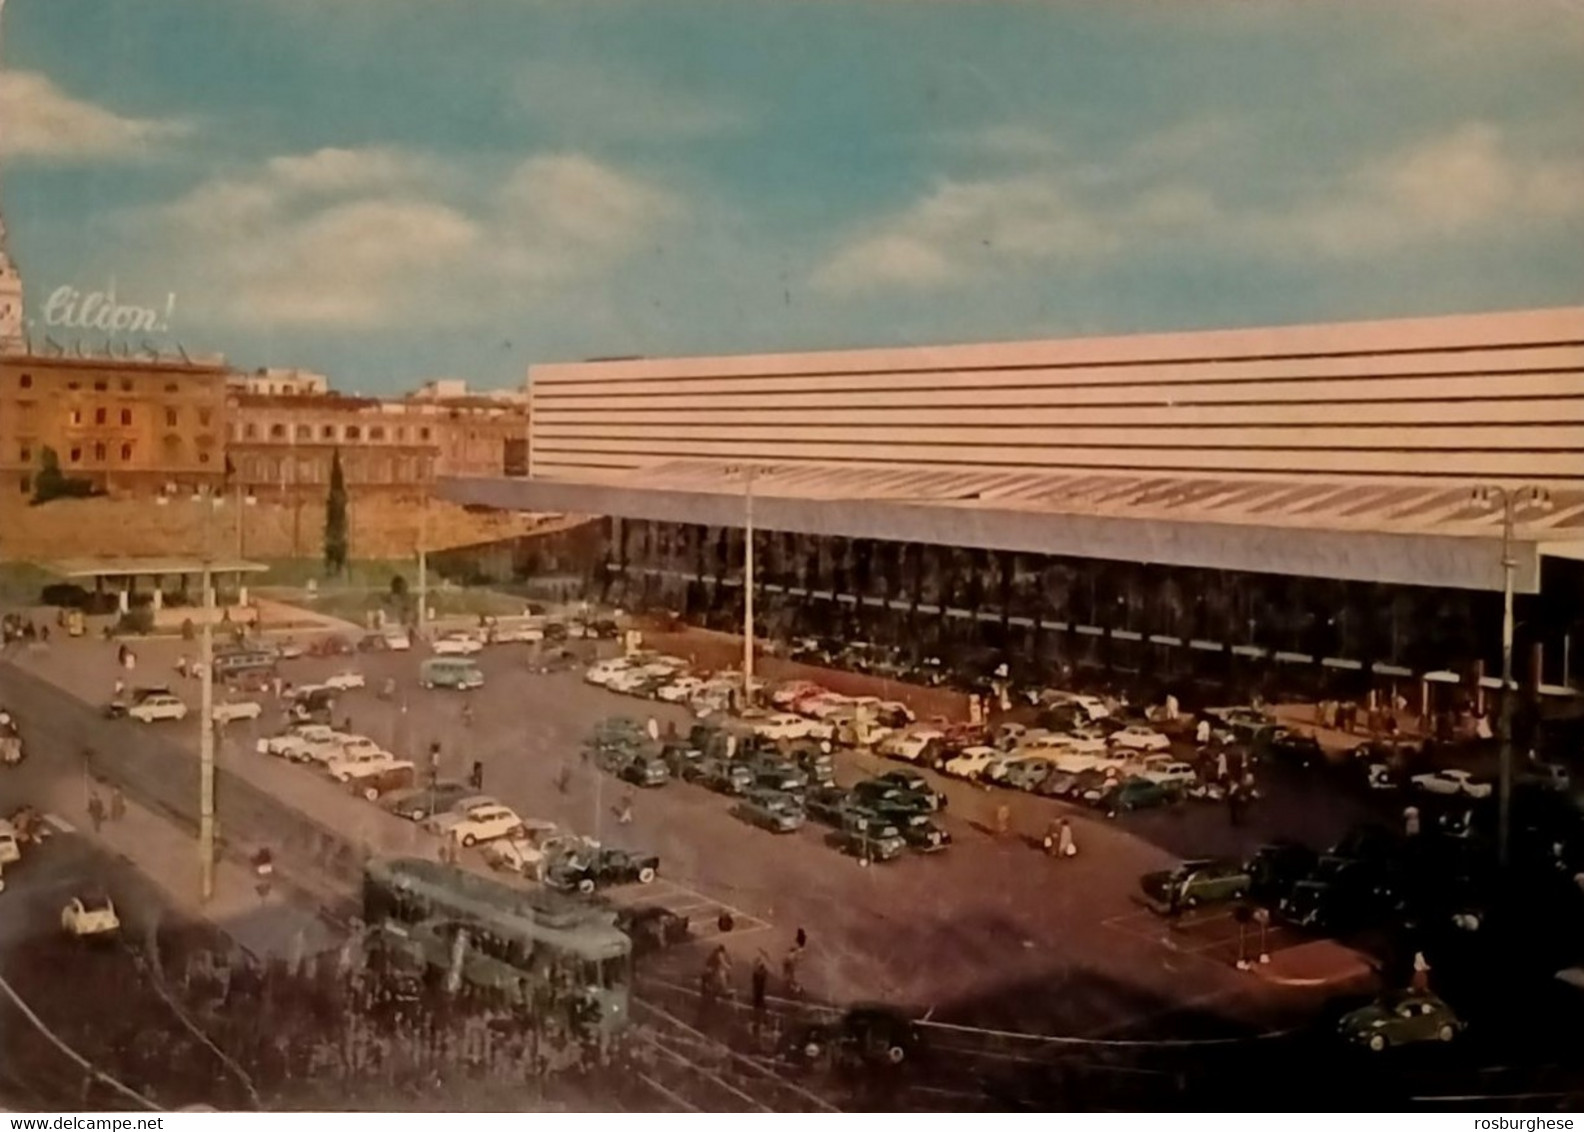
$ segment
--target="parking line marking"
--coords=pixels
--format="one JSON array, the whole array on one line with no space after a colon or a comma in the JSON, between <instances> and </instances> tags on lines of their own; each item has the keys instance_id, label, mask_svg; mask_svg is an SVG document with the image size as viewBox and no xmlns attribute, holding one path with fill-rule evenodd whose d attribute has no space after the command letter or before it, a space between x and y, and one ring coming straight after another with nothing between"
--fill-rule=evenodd
<instances>
[{"instance_id":1,"label":"parking line marking","mask_svg":"<svg viewBox=\"0 0 1584 1132\"><path fill-rule=\"evenodd\" d=\"M43 820L54 829L63 834L73 834L77 832L76 827L58 815L46 812L43 816Z\"/></svg>"}]
</instances>

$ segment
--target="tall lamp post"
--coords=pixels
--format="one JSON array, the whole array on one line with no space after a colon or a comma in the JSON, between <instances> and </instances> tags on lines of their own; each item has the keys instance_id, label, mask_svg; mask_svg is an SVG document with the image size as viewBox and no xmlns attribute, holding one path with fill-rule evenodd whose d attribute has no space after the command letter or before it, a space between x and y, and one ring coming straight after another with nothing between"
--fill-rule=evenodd
<instances>
[{"instance_id":1,"label":"tall lamp post","mask_svg":"<svg viewBox=\"0 0 1584 1132\"><path fill-rule=\"evenodd\" d=\"M201 578L203 615L200 630L200 821L199 833L200 897L206 904L213 898L215 870L215 765L213 706L213 619L215 607L213 573L213 530L215 513L224 498L211 492L207 494L195 494L192 499L204 507L202 571Z\"/></svg>"},{"instance_id":2,"label":"tall lamp post","mask_svg":"<svg viewBox=\"0 0 1584 1132\"><path fill-rule=\"evenodd\" d=\"M1551 497L1544 488L1530 485L1520 486L1491 485L1475 488L1472 501L1482 509L1491 510L1499 506L1502 514L1501 559L1503 578L1502 668L1501 676L1502 694L1499 718L1500 757L1498 812L1498 861L1504 867L1510 856L1511 810L1513 784L1512 721L1516 687L1513 676L1514 614L1514 582L1517 563L1512 548L1515 525L1519 509L1547 511L1553 507Z\"/></svg>"},{"instance_id":3,"label":"tall lamp post","mask_svg":"<svg viewBox=\"0 0 1584 1132\"><path fill-rule=\"evenodd\" d=\"M744 600L743 653L744 706L753 702L754 665L754 609L755 587L754 530L754 485L757 475L770 470L762 465L729 465L726 470L727 475L742 477L744 486Z\"/></svg>"}]
</instances>

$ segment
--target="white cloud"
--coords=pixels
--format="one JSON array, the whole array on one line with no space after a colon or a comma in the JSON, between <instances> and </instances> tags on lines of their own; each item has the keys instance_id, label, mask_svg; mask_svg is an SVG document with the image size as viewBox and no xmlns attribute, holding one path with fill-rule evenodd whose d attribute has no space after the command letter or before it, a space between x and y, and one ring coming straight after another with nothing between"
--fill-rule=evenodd
<instances>
[{"instance_id":1,"label":"white cloud","mask_svg":"<svg viewBox=\"0 0 1584 1132\"><path fill-rule=\"evenodd\" d=\"M423 155L388 148L336 149L274 158L250 170L213 179L139 220L146 223L151 256L180 277L201 282L199 293L183 307L228 325L370 329L489 319L555 285L596 278L665 224L683 218L680 202L656 187L578 154L534 155L509 172L500 188L468 186Z\"/></svg>"},{"instance_id":2,"label":"white cloud","mask_svg":"<svg viewBox=\"0 0 1584 1132\"><path fill-rule=\"evenodd\" d=\"M926 289L962 282L1001 270L1031 267L1084 266L1108 259L1139 238L1178 234L1213 221L1216 208L1208 196L1183 186L1105 196L1081 191L1054 171L996 179L942 183L919 202L836 250L814 273L813 284L830 292L854 292L876 287Z\"/></svg>"},{"instance_id":3,"label":"white cloud","mask_svg":"<svg viewBox=\"0 0 1584 1132\"><path fill-rule=\"evenodd\" d=\"M600 136L626 138L709 136L732 132L746 125L746 117L739 108L725 106L671 84L663 84L612 67L539 61L529 65L513 83L513 94L518 107L534 121L559 128L576 137Z\"/></svg>"},{"instance_id":4,"label":"white cloud","mask_svg":"<svg viewBox=\"0 0 1584 1132\"><path fill-rule=\"evenodd\" d=\"M1335 258L1361 257L1432 241L1470 237L1563 217L1584 215L1584 162L1524 157L1514 153L1496 127L1475 121L1380 160L1371 161L1343 177L1335 187L1300 202L1288 210L1254 218L1247 232L1258 244L1277 254L1312 254Z\"/></svg>"},{"instance_id":5,"label":"white cloud","mask_svg":"<svg viewBox=\"0 0 1584 1132\"><path fill-rule=\"evenodd\" d=\"M69 95L41 72L0 70L0 153L7 157L62 161L139 156L152 147L191 132L190 123L129 117Z\"/></svg>"}]
</instances>

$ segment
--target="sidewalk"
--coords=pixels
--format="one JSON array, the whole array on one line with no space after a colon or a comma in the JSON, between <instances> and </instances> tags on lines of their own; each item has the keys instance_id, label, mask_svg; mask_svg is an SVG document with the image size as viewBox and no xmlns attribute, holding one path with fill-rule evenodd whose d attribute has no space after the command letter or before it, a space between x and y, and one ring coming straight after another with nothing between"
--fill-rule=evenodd
<instances>
[{"instance_id":1,"label":"sidewalk","mask_svg":"<svg viewBox=\"0 0 1584 1132\"><path fill-rule=\"evenodd\" d=\"M339 944L332 927L315 913L292 902L277 882L265 898L256 890L257 878L251 868L223 856L216 862L213 897L206 905L199 897L200 869L196 839L165 819L128 800L122 820L105 822L97 834L88 815L84 784L56 779L38 801L46 812L69 823L77 834L94 841L128 862L155 885L174 908L186 916L209 921L244 950L263 960L316 954ZM108 785L94 788L108 810L111 791Z\"/></svg>"},{"instance_id":2,"label":"sidewalk","mask_svg":"<svg viewBox=\"0 0 1584 1132\"><path fill-rule=\"evenodd\" d=\"M1289 987L1340 989L1349 987L1360 988L1372 985L1378 976L1377 966L1370 957L1333 940L1323 939L1275 951L1267 963L1253 965L1252 971L1265 981Z\"/></svg>"},{"instance_id":3,"label":"sidewalk","mask_svg":"<svg viewBox=\"0 0 1584 1132\"><path fill-rule=\"evenodd\" d=\"M1318 706L1306 703L1273 704L1268 708L1269 714L1282 725L1314 736L1327 752L1347 752L1374 738L1385 738L1380 734L1372 734L1368 729L1362 728L1346 731L1318 726L1317 722ZM1426 737L1419 728L1416 717L1410 717L1413 722L1411 726L1403 726L1395 738L1421 743Z\"/></svg>"}]
</instances>

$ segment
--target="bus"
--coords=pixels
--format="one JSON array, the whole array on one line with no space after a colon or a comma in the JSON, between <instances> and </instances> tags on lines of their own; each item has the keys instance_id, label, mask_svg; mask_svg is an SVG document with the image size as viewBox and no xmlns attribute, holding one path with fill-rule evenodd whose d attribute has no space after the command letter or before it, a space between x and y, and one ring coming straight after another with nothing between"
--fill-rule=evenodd
<instances>
[{"instance_id":1,"label":"bus","mask_svg":"<svg viewBox=\"0 0 1584 1132\"><path fill-rule=\"evenodd\" d=\"M628 1020L632 946L629 937L617 928L615 913L551 893L522 891L458 867L419 858L375 858L365 867L363 904L372 944L405 965L443 976L525 1009L547 1001L570 1008L599 1034L608 1036L624 1027Z\"/></svg>"}]
</instances>

